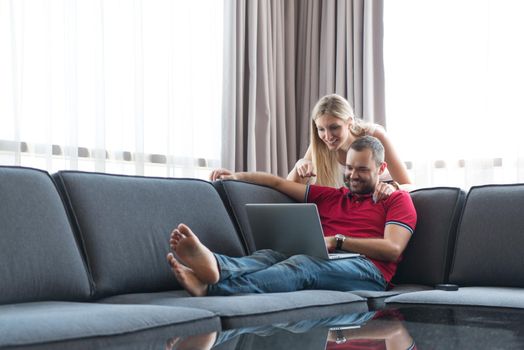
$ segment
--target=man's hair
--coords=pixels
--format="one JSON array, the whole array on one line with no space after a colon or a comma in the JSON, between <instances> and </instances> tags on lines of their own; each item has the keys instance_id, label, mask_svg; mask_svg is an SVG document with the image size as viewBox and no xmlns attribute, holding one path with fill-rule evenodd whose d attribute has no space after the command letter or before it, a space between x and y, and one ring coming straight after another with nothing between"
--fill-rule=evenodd
<instances>
[{"instance_id":1,"label":"man's hair","mask_svg":"<svg viewBox=\"0 0 524 350\"><path fill-rule=\"evenodd\" d=\"M359 152L369 148L372 152L372 156L375 161L376 165L379 166L384 162L384 148L381 142L376 138L372 136L367 135L357 138L350 146L349 148Z\"/></svg>"}]
</instances>

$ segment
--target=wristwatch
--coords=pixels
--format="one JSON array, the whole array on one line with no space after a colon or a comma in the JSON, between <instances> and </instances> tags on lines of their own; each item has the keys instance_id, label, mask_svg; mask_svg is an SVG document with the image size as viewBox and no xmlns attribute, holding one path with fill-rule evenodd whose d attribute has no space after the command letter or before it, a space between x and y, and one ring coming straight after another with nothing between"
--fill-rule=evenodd
<instances>
[{"instance_id":1,"label":"wristwatch","mask_svg":"<svg viewBox=\"0 0 524 350\"><path fill-rule=\"evenodd\" d=\"M336 250L341 250L344 242L346 238L346 236L341 234L337 234L335 235L336 245Z\"/></svg>"}]
</instances>

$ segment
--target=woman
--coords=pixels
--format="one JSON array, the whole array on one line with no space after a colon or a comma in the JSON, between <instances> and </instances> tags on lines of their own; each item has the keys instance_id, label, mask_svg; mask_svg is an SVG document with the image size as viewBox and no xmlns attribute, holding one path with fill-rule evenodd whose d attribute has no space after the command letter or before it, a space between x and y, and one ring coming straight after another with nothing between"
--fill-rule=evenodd
<instances>
[{"instance_id":1,"label":"woman","mask_svg":"<svg viewBox=\"0 0 524 350\"><path fill-rule=\"evenodd\" d=\"M385 158L389 172L383 180L394 180L392 184L381 183L376 192L377 200L386 197L398 188L409 189L411 182L405 166L396 152L383 127L376 124L365 123L355 117L352 107L346 99L336 94L332 94L323 97L319 100L312 111L311 132L311 143L304 157L298 161L286 179L297 182L304 183L310 182L325 186L338 187L344 186L343 177L346 157L349 147L356 139L365 135L370 135L379 139L383 144L385 151Z\"/></svg>"}]
</instances>

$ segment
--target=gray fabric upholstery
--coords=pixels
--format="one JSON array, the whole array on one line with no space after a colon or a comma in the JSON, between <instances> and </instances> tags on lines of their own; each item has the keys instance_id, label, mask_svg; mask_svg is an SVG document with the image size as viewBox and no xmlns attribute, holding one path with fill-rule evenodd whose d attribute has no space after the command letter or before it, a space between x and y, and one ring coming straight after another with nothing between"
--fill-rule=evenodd
<instances>
[{"instance_id":1,"label":"gray fabric upholstery","mask_svg":"<svg viewBox=\"0 0 524 350\"><path fill-rule=\"evenodd\" d=\"M431 286L446 282L451 262L456 229L460 214L463 207L465 194L462 189L441 187L421 189L410 192L417 212L417 222L416 229L404 253L404 259L399 265L397 272L393 280L394 284L400 283L421 284Z\"/></svg>"},{"instance_id":2,"label":"gray fabric upholstery","mask_svg":"<svg viewBox=\"0 0 524 350\"><path fill-rule=\"evenodd\" d=\"M435 290L401 294L388 298L384 301L388 304L400 303L405 304L435 304L458 305L484 306L497 307L524 308L524 291L519 288L487 287L462 287L457 291L449 291Z\"/></svg>"},{"instance_id":3,"label":"gray fabric upholstery","mask_svg":"<svg viewBox=\"0 0 524 350\"><path fill-rule=\"evenodd\" d=\"M61 199L50 176L45 172L34 169L19 167L0 167L0 304L47 300L86 300L90 294L88 275L76 243Z\"/></svg>"},{"instance_id":4,"label":"gray fabric upholstery","mask_svg":"<svg viewBox=\"0 0 524 350\"><path fill-rule=\"evenodd\" d=\"M417 285L403 284L396 287L390 290L384 291L369 291L363 290L351 291L351 293L360 296L364 298L384 298L396 295L403 293L408 293L432 289L432 287L425 286L421 285Z\"/></svg>"},{"instance_id":5,"label":"gray fabric upholstery","mask_svg":"<svg viewBox=\"0 0 524 350\"><path fill-rule=\"evenodd\" d=\"M248 183L239 181L216 181L213 184L220 194L237 226L250 253L254 252L256 249L252 235L245 208L245 204L250 203L294 203L295 201L286 195L278 191L268 187Z\"/></svg>"},{"instance_id":6,"label":"gray fabric upholstery","mask_svg":"<svg viewBox=\"0 0 524 350\"><path fill-rule=\"evenodd\" d=\"M218 194L210 183L204 181L191 179L173 179L111 175L66 171L55 174L57 182L66 195L72 209L72 216L77 224L78 233L83 243L88 264L95 283L96 295L100 297L116 294L140 292L150 292L175 289L178 285L171 272L165 258L169 248L168 244L170 232L180 223L188 224L205 244L214 251L233 256L244 255L244 249L227 214Z\"/></svg>"},{"instance_id":7,"label":"gray fabric upholstery","mask_svg":"<svg viewBox=\"0 0 524 350\"><path fill-rule=\"evenodd\" d=\"M218 316L211 321L207 320L187 322L188 323L151 328L144 330L116 335L91 337L85 338L67 340L29 345L2 347L2 350L69 350L73 349L88 350L116 350L171 349L170 345L174 342L178 345L182 340L194 339L195 335L199 338L206 335L216 333L216 328L221 326ZM173 346L173 350L178 348ZM213 348L213 350L218 350L218 348Z\"/></svg>"},{"instance_id":8,"label":"gray fabric upholstery","mask_svg":"<svg viewBox=\"0 0 524 350\"><path fill-rule=\"evenodd\" d=\"M426 290L433 289L432 287L421 285L403 284L396 286L392 289L385 291L369 291L363 290L357 291L353 291L350 293L366 298L369 310L379 310L385 308L385 300L390 297L396 295L404 293L408 293Z\"/></svg>"},{"instance_id":9,"label":"gray fabric upholstery","mask_svg":"<svg viewBox=\"0 0 524 350\"><path fill-rule=\"evenodd\" d=\"M117 304L146 304L178 306L183 306L195 308L200 308L212 311L221 317L223 328L234 328L275 323L285 321L296 321L304 319L314 319L332 316L340 313L363 312L367 311L366 300L351 293L319 290L305 290L288 293L251 294L223 297L190 297L184 292L180 291L156 293L119 295L102 300L101 302Z\"/></svg>"},{"instance_id":10,"label":"gray fabric upholstery","mask_svg":"<svg viewBox=\"0 0 524 350\"><path fill-rule=\"evenodd\" d=\"M494 185L475 187L471 188L467 197L463 214L459 225L450 278L450 282L462 286L489 286L512 287L524 287L524 261L522 252L524 245L524 184L516 184L514 185Z\"/></svg>"},{"instance_id":11,"label":"gray fabric upholstery","mask_svg":"<svg viewBox=\"0 0 524 350\"><path fill-rule=\"evenodd\" d=\"M176 324L183 328L207 332L220 329L218 318L212 312L181 307L168 307L149 305L120 305L98 304L63 302L39 302L35 303L14 304L0 306L0 347L60 341L99 336L117 335L169 325Z\"/></svg>"}]
</instances>

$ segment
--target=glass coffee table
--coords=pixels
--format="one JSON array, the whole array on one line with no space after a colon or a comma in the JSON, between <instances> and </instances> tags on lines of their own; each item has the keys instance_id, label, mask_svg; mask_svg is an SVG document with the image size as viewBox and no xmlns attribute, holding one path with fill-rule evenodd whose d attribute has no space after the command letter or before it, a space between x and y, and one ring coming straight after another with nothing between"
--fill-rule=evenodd
<instances>
[{"instance_id":1,"label":"glass coffee table","mask_svg":"<svg viewBox=\"0 0 524 350\"><path fill-rule=\"evenodd\" d=\"M179 336L167 340L165 348L169 350L198 349L206 349L223 350L227 349L254 350L280 349L285 350L365 349L524 349L524 310L495 308L431 306L405 306L385 309L380 311L346 315L318 320L308 320L292 323L284 323L268 326L237 329L188 337Z\"/></svg>"}]
</instances>

